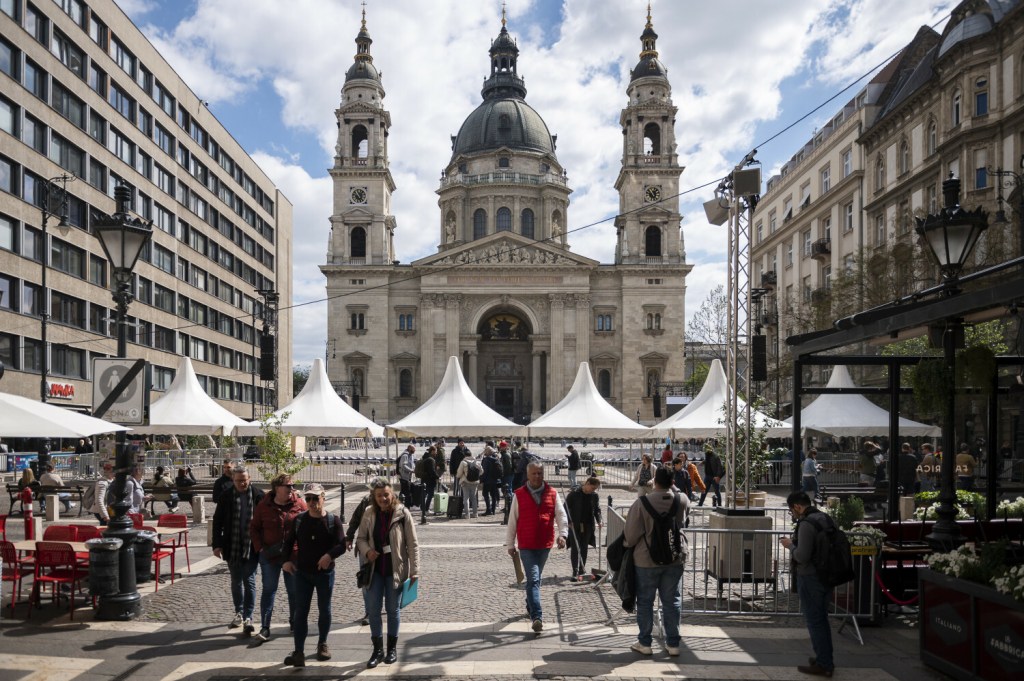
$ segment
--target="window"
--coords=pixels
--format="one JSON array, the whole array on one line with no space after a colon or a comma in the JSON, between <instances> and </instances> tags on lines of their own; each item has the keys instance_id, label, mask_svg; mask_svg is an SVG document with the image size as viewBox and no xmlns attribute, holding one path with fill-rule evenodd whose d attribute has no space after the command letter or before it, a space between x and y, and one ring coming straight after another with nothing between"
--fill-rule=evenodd
<instances>
[{"instance_id":1,"label":"window","mask_svg":"<svg viewBox=\"0 0 1024 681\"><path fill-rule=\"evenodd\" d=\"M613 331L613 319L611 314L597 314L595 319L596 325L595 330L599 332L609 332Z\"/></svg>"},{"instance_id":2,"label":"window","mask_svg":"<svg viewBox=\"0 0 1024 681\"><path fill-rule=\"evenodd\" d=\"M126 73L134 79L136 67L135 58L115 37L110 40L110 55L117 65Z\"/></svg>"},{"instance_id":3,"label":"window","mask_svg":"<svg viewBox=\"0 0 1024 681\"><path fill-rule=\"evenodd\" d=\"M800 207L803 208L807 207L810 203L811 199L810 194L810 183L808 182L801 187L800 192Z\"/></svg>"},{"instance_id":4,"label":"window","mask_svg":"<svg viewBox=\"0 0 1024 681\"><path fill-rule=\"evenodd\" d=\"M960 124L962 112L961 110L962 104L962 96L960 91L956 90L953 94L951 108L951 124L953 128Z\"/></svg>"},{"instance_id":5,"label":"window","mask_svg":"<svg viewBox=\"0 0 1024 681\"><path fill-rule=\"evenodd\" d=\"M844 178L849 176L852 172L852 150L845 150L842 155L842 177Z\"/></svg>"},{"instance_id":6,"label":"window","mask_svg":"<svg viewBox=\"0 0 1024 681\"><path fill-rule=\"evenodd\" d=\"M843 210L843 229L844 233L851 232L854 227L854 210L853 203L851 202L844 205Z\"/></svg>"},{"instance_id":7,"label":"window","mask_svg":"<svg viewBox=\"0 0 1024 681\"><path fill-rule=\"evenodd\" d=\"M933 184L927 187L927 191L928 213L936 213L938 209L937 192L937 186Z\"/></svg>"},{"instance_id":8,"label":"window","mask_svg":"<svg viewBox=\"0 0 1024 681\"><path fill-rule=\"evenodd\" d=\"M662 254L662 246L661 229L653 225L647 227L645 231L645 255L649 257L660 257Z\"/></svg>"},{"instance_id":9,"label":"window","mask_svg":"<svg viewBox=\"0 0 1024 681\"><path fill-rule=\"evenodd\" d=\"M158 366L154 366L152 375L153 377L153 390L164 391L168 390L173 382L175 371L172 369ZM173 339L172 339L169 347L159 349L164 349L173 352L175 351Z\"/></svg>"},{"instance_id":10,"label":"window","mask_svg":"<svg viewBox=\"0 0 1024 681\"><path fill-rule=\"evenodd\" d=\"M17 194L17 180L16 178L17 166L4 157L0 156L0 191Z\"/></svg>"},{"instance_id":11,"label":"window","mask_svg":"<svg viewBox=\"0 0 1024 681\"><path fill-rule=\"evenodd\" d=\"M106 287L107 283L107 261L103 258L96 255L90 255L90 282L98 286Z\"/></svg>"},{"instance_id":12,"label":"window","mask_svg":"<svg viewBox=\"0 0 1024 681\"><path fill-rule=\"evenodd\" d=\"M112 81L109 87L108 101L122 116L131 121L134 121L135 102L132 98L128 96L122 88Z\"/></svg>"},{"instance_id":13,"label":"window","mask_svg":"<svg viewBox=\"0 0 1024 681\"><path fill-rule=\"evenodd\" d=\"M19 302L16 296L16 292L17 280L8 276L0 275L0 309L5 309L13 311L17 311Z\"/></svg>"},{"instance_id":14,"label":"window","mask_svg":"<svg viewBox=\"0 0 1024 681\"><path fill-rule=\"evenodd\" d=\"M350 320L350 329L355 330L365 330L365 317L364 313L351 313Z\"/></svg>"},{"instance_id":15,"label":"window","mask_svg":"<svg viewBox=\"0 0 1024 681\"><path fill-rule=\"evenodd\" d=\"M84 301L56 291L51 291L51 316L54 322L84 329L87 327Z\"/></svg>"},{"instance_id":16,"label":"window","mask_svg":"<svg viewBox=\"0 0 1024 681\"><path fill-rule=\"evenodd\" d=\"M142 133L148 137L152 135L153 122L152 121L152 116L141 107L139 106L136 121L136 126Z\"/></svg>"},{"instance_id":17,"label":"window","mask_svg":"<svg viewBox=\"0 0 1024 681\"><path fill-rule=\"evenodd\" d=\"M50 101L51 107L64 117L80 128L85 129L86 125L85 118L85 106L83 101L74 96L65 88L58 81L54 80L52 84Z\"/></svg>"},{"instance_id":18,"label":"window","mask_svg":"<svg viewBox=\"0 0 1024 681\"><path fill-rule=\"evenodd\" d=\"M85 78L85 62L83 52L58 29L54 27L50 43L50 49L53 54L79 78Z\"/></svg>"},{"instance_id":19,"label":"window","mask_svg":"<svg viewBox=\"0 0 1024 681\"><path fill-rule=\"evenodd\" d=\"M106 25L99 19L95 13L92 13L89 28L89 36L95 43L105 50L108 43L108 30Z\"/></svg>"},{"instance_id":20,"label":"window","mask_svg":"<svg viewBox=\"0 0 1024 681\"><path fill-rule=\"evenodd\" d=\"M175 352L175 334L173 330L159 326L155 326L154 331L154 339L153 346L157 349L171 352ZM154 380L156 377L158 367L154 367Z\"/></svg>"},{"instance_id":21,"label":"window","mask_svg":"<svg viewBox=\"0 0 1024 681\"><path fill-rule=\"evenodd\" d=\"M535 236L535 221L534 212L528 208L522 211L521 216L521 234L525 237L533 239Z\"/></svg>"},{"instance_id":22,"label":"window","mask_svg":"<svg viewBox=\"0 0 1024 681\"><path fill-rule=\"evenodd\" d=\"M487 235L487 217L485 209L477 209L473 215L473 239L480 239Z\"/></svg>"},{"instance_id":23,"label":"window","mask_svg":"<svg viewBox=\"0 0 1024 681\"><path fill-rule=\"evenodd\" d=\"M792 199L788 198L784 200L783 211L783 223L788 222L792 218L793 214Z\"/></svg>"},{"instance_id":24,"label":"window","mask_svg":"<svg viewBox=\"0 0 1024 681\"><path fill-rule=\"evenodd\" d=\"M497 210L496 217L496 231L511 231L512 227L512 217L510 209L506 207L502 207Z\"/></svg>"},{"instance_id":25,"label":"window","mask_svg":"<svg viewBox=\"0 0 1024 681\"><path fill-rule=\"evenodd\" d=\"M928 152L929 156L935 154L937 149L937 124L933 121L931 121L928 130L928 140L927 138Z\"/></svg>"},{"instance_id":26,"label":"window","mask_svg":"<svg viewBox=\"0 0 1024 681\"><path fill-rule=\"evenodd\" d=\"M45 71L29 59L25 59L24 78L23 84L26 88L39 99L46 100L47 96L47 76Z\"/></svg>"},{"instance_id":27,"label":"window","mask_svg":"<svg viewBox=\"0 0 1024 681\"><path fill-rule=\"evenodd\" d=\"M41 263L43 255L43 248L42 235L40 230L25 226L24 229L22 243L22 256Z\"/></svg>"},{"instance_id":28,"label":"window","mask_svg":"<svg viewBox=\"0 0 1024 681\"><path fill-rule=\"evenodd\" d=\"M786 244L786 256L785 263L787 267L793 266L794 260L794 248L791 240Z\"/></svg>"},{"instance_id":29,"label":"window","mask_svg":"<svg viewBox=\"0 0 1024 681\"><path fill-rule=\"evenodd\" d=\"M29 3L26 8L24 25L26 32L33 36L36 40L44 45L48 44L48 20L42 13Z\"/></svg>"},{"instance_id":30,"label":"window","mask_svg":"<svg viewBox=\"0 0 1024 681\"><path fill-rule=\"evenodd\" d=\"M22 141L41 154L45 154L46 148L46 127L41 122L26 114L24 118L21 133Z\"/></svg>"},{"instance_id":31,"label":"window","mask_svg":"<svg viewBox=\"0 0 1024 681\"><path fill-rule=\"evenodd\" d=\"M607 399L611 397L611 372L605 368L598 371L598 378L597 385L599 393L601 396Z\"/></svg>"},{"instance_id":32,"label":"window","mask_svg":"<svg viewBox=\"0 0 1024 681\"><path fill-rule=\"evenodd\" d=\"M811 254L811 243L812 245L811 230L807 230L802 233L803 249L803 256L808 258Z\"/></svg>"},{"instance_id":33,"label":"window","mask_svg":"<svg viewBox=\"0 0 1024 681\"><path fill-rule=\"evenodd\" d=\"M357 258L365 258L367 250L366 247L366 230L362 227L354 227L350 234L350 257Z\"/></svg>"},{"instance_id":34,"label":"window","mask_svg":"<svg viewBox=\"0 0 1024 681\"><path fill-rule=\"evenodd\" d=\"M904 140L900 145L899 152L899 170L900 176L907 173L911 170L910 149L908 142Z\"/></svg>"},{"instance_id":35,"label":"window","mask_svg":"<svg viewBox=\"0 0 1024 681\"><path fill-rule=\"evenodd\" d=\"M801 287L803 300L805 303L811 301L812 296L811 279L810 275L805 275L802 280Z\"/></svg>"},{"instance_id":36,"label":"window","mask_svg":"<svg viewBox=\"0 0 1024 681\"><path fill-rule=\"evenodd\" d=\"M85 24L83 10L81 0L53 0L64 12L70 16L75 23L84 28Z\"/></svg>"},{"instance_id":37,"label":"window","mask_svg":"<svg viewBox=\"0 0 1024 681\"><path fill-rule=\"evenodd\" d=\"M7 334L0 334L0 362L13 369L20 369L19 355L17 345L17 337ZM2 1L0 1L0 6L2 6Z\"/></svg>"},{"instance_id":38,"label":"window","mask_svg":"<svg viewBox=\"0 0 1024 681\"><path fill-rule=\"evenodd\" d=\"M171 274L175 274L175 258L173 253L164 247L154 243L152 246L152 264L159 269Z\"/></svg>"},{"instance_id":39,"label":"window","mask_svg":"<svg viewBox=\"0 0 1024 681\"><path fill-rule=\"evenodd\" d=\"M105 166L94 159L90 159L88 180L89 184L103 192L107 192L107 169Z\"/></svg>"},{"instance_id":40,"label":"window","mask_svg":"<svg viewBox=\"0 0 1024 681\"><path fill-rule=\"evenodd\" d=\"M18 65L20 58L18 50L11 44L5 40L0 39L0 71L4 72L13 79L18 80Z\"/></svg>"},{"instance_id":41,"label":"window","mask_svg":"<svg viewBox=\"0 0 1024 681\"><path fill-rule=\"evenodd\" d=\"M399 370L399 397L410 398L408 397L413 397L413 375L411 370L407 368Z\"/></svg>"},{"instance_id":42,"label":"window","mask_svg":"<svg viewBox=\"0 0 1024 681\"><path fill-rule=\"evenodd\" d=\"M42 312L42 302L41 287L27 282L23 282L22 287L21 310L24 314L39 317Z\"/></svg>"},{"instance_id":43,"label":"window","mask_svg":"<svg viewBox=\"0 0 1024 681\"><path fill-rule=\"evenodd\" d=\"M125 163L132 167L135 167L135 145L122 135L115 129L111 127L109 136L108 149L112 152Z\"/></svg>"},{"instance_id":44,"label":"window","mask_svg":"<svg viewBox=\"0 0 1024 681\"><path fill-rule=\"evenodd\" d=\"M886 241L886 235L885 218L884 214L878 214L875 218L875 245L878 246L883 245Z\"/></svg>"},{"instance_id":45,"label":"window","mask_svg":"<svg viewBox=\"0 0 1024 681\"><path fill-rule=\"evenodd\" d=\"M82 379L86 378L85 350L61 345L52 345L51 350L51 371L54 375Z\"/></svg>"},{"instance_id":46,"label":"window","mask_svg":"<svg viewBox=\"0 0 1024 681\"><path fill-rule=\"evenodd\" d=\"M8 15L17 22L19 19L19 5L17 4L17 0L0 0L0 11Z\"/></svg>"},{"instance_id":47,"label":"window","mask_svg":"<svg viewBox=\"0 0 1024 681\"><path fill-rule=\"evenodd\" d=\"M987 149L980 149L974 151L975 171L975 189L982 189L987 188Z\"/></svg>"},{"instance_id":48,"label":"window","mask_svg":"<svg viewBox=\"0 0 1024 681\"><path fill-rule=\"evenodd\" d=\"M86 278L86 266L85 251L57 238L51 237L50 266L54 268L82 279Z\"/></svg>"},{"instance_id":49,"label":"window","mask_svg":"<svg viewBox=\"0 0 1024 681\"><path fill-rule=\"evenodd\" d=\"M982 77L977 80L975 84L976 89L975 96L975 107L974 116L984 116L988 114L988 105L987 78Z\"/></svg>"},{"instance_id":50,"label":"window","mask_svg":"<svg viewBox=\"0 0 1024 681\"><path fill-rule=\"evenodd\" d=\"M0 215L0 249L6 250L17 253L17 223L12 219L4 215Z\"/></svg>"},{"instance_id":51,"label":"window","mask_svg":"<svg viewBox=\"0 0 1024 681\"><path fill-rule=\"evenodd\" d=\"M398 315L399 330L404 331L411 331L415 329L414 322L414 313L404 313Z\"/></svg>"},{"instance_id":52,"label":"window","mask_svg":"<svg viewBox=\"0 0 1024 681\"><path fill-rule=\"evenodd\" d=\"M51 142L48 155L50 159L69 172L80 178L85 178L85 156L84 152L73 145L67 140L54 133L51 136Z\"/></svg>"},{"instance_id":53,"label":"window","mask_svg":"<svg viewBox=\"0 0 1024 681\"><path fill-rule=\"evenodd\" d=\"M885 187L886 183L886 179L885 166L883 158L880 155L876 162L875 173L875 191L878 192L882 191Z\"/></svg>"},{"instance_id":54,"label":"window","mask_svg":"<svg viewBox=\"0 0 1024 681\"><path fill-rule=\"evenodd\" d=\"M154 125L153 138L160 148L167 154L172 157L174 156L174 137L164 128L159 124Z\"/></svg>"},{"instance_id":55,"label":"window","mask_svg":"<svg viewBox=\"0 0 1024 681\"><path fill-rule=\"evenodd\" d=\"M136 296L139 302L149 305L152 305L153 293L153 282L145 277L137 277Z\"/></svg>"},{"instance_id":56,"label":"window","mask_svg":"<svg viewBox=\"0 0 1024 681\"><path fill-rule=\"evenodd\" d=\"M826 166L820 171L821 187L821 193L824 194L828 192L831 188L830 171L830 166Z\"/></svg>"},{"instance_id":57,"label":"window","mask_svg":"<svg viewBox=\"0 0 1024 681\"><path fill-rule=\"evenodd\" d=\"M777 217L774 210L769 213L769 234L773 234L777 229Z\"/></svg>"}]
</instances>

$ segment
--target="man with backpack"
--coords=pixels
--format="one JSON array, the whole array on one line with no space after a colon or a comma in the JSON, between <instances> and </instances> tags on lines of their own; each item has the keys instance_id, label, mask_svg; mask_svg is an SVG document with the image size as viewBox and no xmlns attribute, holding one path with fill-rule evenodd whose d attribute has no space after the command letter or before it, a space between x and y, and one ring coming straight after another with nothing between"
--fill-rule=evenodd
<instances>
[{"instance_id":1,"label":"man with backpack","mask_svg":"<svg viewBox=\"0 0 1024 681\"><path fill-rule=\"evenodd\" d=\"M478 512L478 492L480 487L483 470L482 464L470 453L462 461L457 472L456 480L458 487L461 491L464 502L463 517L477 518Z\"/></svg>"},{"instance_id":2,"label":"man with backpack","mask_svg":"<svg viewBox=\"0 0 1024 681\"><path fill-rule=\"evenodd\" d=\"M427 524L427 516L432 506L435 492L440 475L443 471L443 464L439 471L436 461L436 444L429 448L427 453L416 463L414 471L424 488L423 497L421 505L421 524Z\"/></svg>"},{"instance_id":3,"label":"man with backpack","mask_svg":"<svg viewBox=\"0 0 1024 681\"><path fill-rule=\"evenodd\" d=\"M790 551L795 565L794 571L801 608L809 632L814 653L806 665L798 665L798 671L810 675L832 677L834 670L832 635L828 617L829 596L833 585L825 582L837 580L821 570L828 561L824 554L829 551L826 533L841 534L830 517L813 507L810 497L803 490L789 494L787 504L797 524L793 538L783 537L779 542ZM848 544L845 553L849 557Z\"/></svg>"},{"instance_id":4,"label":"man with backpack","mask_svg":"<svg viewBox=\"0 0 1024 681\"><path fill-rule=\"evenodd\" d=\"M629 510L624 531L624 544L633 549L633 560L636 572L636 609L639 632L637 641L630 648L641 655L652 655L653 606L656 595L660 598L665 645L669 656L678 656L680 640L679 625L681 605L680 585L687 557L685 539L681 533L688 517L689 500L673 489L673 473L666 467L660 467L655 471L653 491L637 499Z\"/></svg>"},{"instance_id":5,"label":"man with backpack","mask_svg":"<svg viewBox=\"0 0 1024 681\"><path fill-rule=\"evenodd\" d=\"M415 446L410 443L405 450L398 458L396 462L396 466L400 484L400 497L403 504L411 508L414 506L412 502L412 485L415 468L415 457L414 459Z\"/></svg>"}]
</instances>

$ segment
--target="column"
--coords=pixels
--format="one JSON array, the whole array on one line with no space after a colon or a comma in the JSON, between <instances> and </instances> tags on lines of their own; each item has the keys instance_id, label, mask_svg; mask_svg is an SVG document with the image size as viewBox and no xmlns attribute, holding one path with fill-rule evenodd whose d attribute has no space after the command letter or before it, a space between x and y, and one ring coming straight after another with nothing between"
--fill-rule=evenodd
<instances>
[{"instance_id":1,"label":"column","mask_svg":"<svg viewBox=\"0 0 1024 681\"><path fill-rule=\"evenodd\" d=\"M460 317L460 305L462 296L459 294L444 294L445 314L446 352L445 363L449 357L453 356L460 356L460 335L459 331Z\"/></svg>"},{"instance_id":2,"label":"column","mask_svg":"<svg viewBox=\"0 0 1024 681\"><path fill-rule=\"evenodd\" d=\"M535 420L541 416L540 410L541 402L541 364L542 352L535 350L532 354L532 395L531 420Z\"/></svg>"},{"instance_id":3,"label":"column","mask_svg":"<svg viewBox=\"0 0 1024 681\"><path fill-rule=\"evenodd\" d=\"M468 377L467 381L472 392L479 397L478 391L479 389L477 381L477 373L478 353L476 349L467 351L468 361L467 373Z\"/></svg>"},{"instance_id":4,"label":"column","mask_svg":"<svg viewBox=\"0 0 1024 681\"><path fill-rule=\"evenodd\" d=\"M575 327L576 341L576 354L577 368L580 363L589 361L591 317L590 314L590 296L586 294L576 294L575 298L576 314L576 323Z\"/></svg>"},{"instance_id":5,"label":"column","mask_svg":"<svg viewBox=\"0 0 1024 681\"><path fill-rule=\"evenodd\" d=\"M550 305L550 323L551 329L548 402L550 407L558 403L564 395L564 306L565 294L558 293L549 295Z\"/></svg>"},{"instance_id":6,"label":"column","mask_svg":"<svg viewBox=\"0 0 1024 681\"><path fill-rule=\"evenodd\" d=\"M432 395L435 387L434 326L433 314L434 310L434 299L433 294L424 294L420 296L421 310L421 322L419 328L420 341L421 367L420 375L419 398L424 401Z\"/></svg>"}]
</instances>

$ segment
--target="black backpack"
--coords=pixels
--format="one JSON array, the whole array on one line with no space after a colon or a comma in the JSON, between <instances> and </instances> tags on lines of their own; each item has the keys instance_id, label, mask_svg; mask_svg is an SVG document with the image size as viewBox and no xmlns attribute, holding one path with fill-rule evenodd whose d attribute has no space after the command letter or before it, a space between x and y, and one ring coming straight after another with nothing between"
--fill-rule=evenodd
<instances>
[{"instance_id":1,"label":"black backpack","mask_svg":"<svg viewBox=\"0 0 1024 681\"><path fill-rule=\"evenodd\" d=\"M470 460L467 464L466 481L471 482L478 482L481 476L482 470L481 464L475 460Z\"/></svg>"},{"instance_id":2,"label":"black backpack","mask_svg":"<svg viewBox=\"0 0 1024 681\"><path fill-rule=\"evenodd\" d=\"M654 521L654 525L649 542L646 533L644 538L650 557L655 564L661 566L675 564L683 554L682 541L679 524L676 518L680 504L678 496L673 495L673 501L667 513L659 514L645 496L640 498L642 504Z\"/></svg>"},{"instance_id":3,"label":"black backpack","mask_svg":"<svg viewBox=\"0 0 1024 681\"><path fill-rule=\"evenodd\" d=\"M819 511L810 514L803 520L811 523L816 529L814 549L812 557L820 581L828 588L839 586L853 580L856 575L853 564L849 540L846 535L835 523L831 516Z\"/></svg>"}]
</instances>

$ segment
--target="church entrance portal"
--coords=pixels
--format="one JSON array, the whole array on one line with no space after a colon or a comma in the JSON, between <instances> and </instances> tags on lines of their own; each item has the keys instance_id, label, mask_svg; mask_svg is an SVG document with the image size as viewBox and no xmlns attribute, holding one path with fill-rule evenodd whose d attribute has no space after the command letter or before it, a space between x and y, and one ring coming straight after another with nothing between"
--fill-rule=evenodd
<instances>
[{"instance_id":1,"label":"church entrance portal","mask_svg":"<svg viewBox=\"0 0 1024 681\"><path fill-rule=\"evenodd\" d=\"M497 311L485 317L477 330L479 336L478 347L479 385L472 387L477 395L491 408L503 416L518 423L528 422L533 406L530 399L532 392L532 331L527 321L514 312Z\"/></svg>"}]
</instances>

